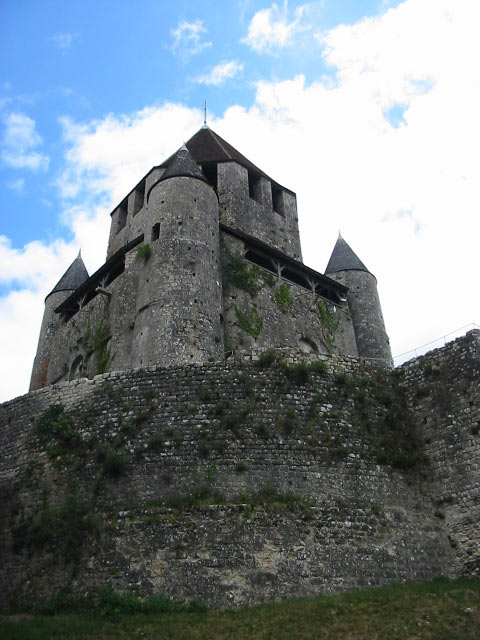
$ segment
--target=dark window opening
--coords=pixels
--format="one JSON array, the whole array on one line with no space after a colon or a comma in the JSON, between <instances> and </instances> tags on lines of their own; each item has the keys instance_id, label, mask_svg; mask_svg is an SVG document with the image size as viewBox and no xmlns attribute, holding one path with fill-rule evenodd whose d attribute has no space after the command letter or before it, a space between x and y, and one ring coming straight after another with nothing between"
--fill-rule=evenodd
<instances>
[{"instance_id":1,"label":"dark window opening","mask_svg":"<svg viewBox=\"0 0 480 640\"><path fill-rule=\"evenodd\" d=\"M201 169L204 176L208 182L216 191L218 182L218 176L217 163L213 162L208 162L201 165Z\"/></svg>"},{"instance_id":2,"label":"dark window opening","mask_svg":"<svg viewBox=\"0 0 480 640\"><path fill-rule=\"evenodd\" d=\"M116 234L120 231L125 227L127 219L128 204L126 199L117 209L114 215L117 217Z\"/></svg>"},{"instance_id":3,"label":"dark window opening","mask_svg":"<svg viewBox=\"0 0 480 640\"><path fill-rule=\"evenodd\" d=\"M254 200L261 204L262 203L261 184L261 176L252 171L248 170L248 175L249 197Z\"/></svg>"},{"instance_id":4,"label":"dark window opening","mask_svg":"<svg viewBox=\"0 0 480 640\"><path fill-rule=\"evenodd\" d=\"M301 350L305 353L317 353L319 350L317 345L313 340L306 336L304 336L300 338L299 342L299 346Z\"/></svg>"},{"instance_id":5,"label":"dark window opening","mask_svg":"<svg viewBox=\"0 0 480 640\"><path fill-rule=\"evenodd\" d=\"M278 265L281 269L281 278L302 287L310 292L322 297L329 301L337 304L341 303L341 299L338 293L330 288L324 285L321 281L313 280L312 276L308 277L304 275L300 272L287 266L280 261ZM278 277L277 268L269 257L265 253L255 250L250 247L246 248L245 259L254 264L268 271Z\"/></svg>"},{"instance_id":6,"label":"dark window opening","mask_svg":"<svg viewBox=\"0 0 480 640\"><path fill-rule=\"evenodd\" d=\"M311 291L310 285L306 279L303 275L290 269L286 268L282 271L282 276L283 278Z\"/></svg>"},{"instance_id":7,"label":"dark window opening","mask_svg":"<svg viewBox=\"0 0 480 640\"><path fill-rule=\"evenodd\" d=\"M142 208L144 204L145 190L145 180L141 180L143 181L135 188L133 195L133 216L135 216Z\"/></svg>"},{"instance_id":8,"label":"dark window opening","mask_svg":"<svg viewBox=\"0 0 480 640\"><path fill-rule=\"evenodd\" d=\"M266 257L251 250L247 250L245 254L245 258L249 261L277 275L277 271L269 258Z\"/></svg>"},{"instance_id":9,"label":"dark window opening","mask_svg":"<svg viewBox=\"0 0 480 640\"><path fill-rule=\"evenodd\" d=\"M69 376L69 381L71 381L77 379L82 376L81 375L83 370L83 356L79 355L74 361L71 366Z\"/></svg>"},{"instance_id":10,"label":"dark window opening","mask_svg":"<svg viewBox=\"0 0 480 640\"><path fill-rule=\"evenodd\" d=\"M105 286L107 286L123 273L125 270L125 258L123 255L123 259L118 262L109 272L105 281Z\"/></svg>"},{"instance_id":11,"label":"dark window opening","mask_svg":"<svg viewBox=\"0 0 480 640\"><path fill-rule=\"evenodd\" d=\"M159 239L160 231L160 223L155 223L157 224L153 225L151 233L151 240L152 242L157 240Z\"/></svg>"},{"instance_id":12,"label":"dark window opening","mask_svg":"<svg viewBox=\"0 0 480 640\"><path fill-rule=\"evenodd\" d=\"M285 215L284 202L284 194L282 189L272 183L271 185L272 193L272 198L273 210L279 214L279 215L283 216Z\"/></svg>"},{"instance_id":13,"label":"dark window opening","mask_svg":"<svg viewBox=\"0 0 480 640\"><path fill-rule=\"evenodd\" d=\"M315 287L315 292L317 295L335 303L340 303L341 301L339 295L334 291L317 283Z\"/></svg>"}]
</instances>

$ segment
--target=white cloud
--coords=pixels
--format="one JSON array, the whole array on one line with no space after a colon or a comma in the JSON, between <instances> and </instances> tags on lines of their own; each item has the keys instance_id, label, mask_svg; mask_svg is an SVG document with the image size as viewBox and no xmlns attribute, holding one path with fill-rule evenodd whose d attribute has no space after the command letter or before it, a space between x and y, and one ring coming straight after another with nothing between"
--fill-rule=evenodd
<instances>
[{"instance_id":1,"label":"white cloud","mask_svg":"<svg viewBox=\"0 0 480 640\"><path fill-rule=\"evenodd\" d=\"M206 33L206 29L203 25L203 20L197 20L193 22L181 21L176 28L171 30L171 34L173 38L172 51L181 58L185 60L194 55L201 53L204 49L212 46L212 42L206 41L202 41L202 34Z\"/></svg>"},{"instance_id":2,"label":"white cloud","mask_svg":"<svg viewBox=\"0 0 480 640\"><path fill-rule=\"evenodd\" d=\"M31 242L22 249L14 249L6 237L0 235L0 284L16 287L5 296L0 297L0 353L2 353L2 366L0 370L0 399L4 400L27 391L43 313L43 300L75 257L75 248L62 241L56 241L49 246L39 242Z\"/></svg>"},{"instance_id":3,"label":"white cloud","mask_svg":"<svg viewBox=\"0 0 480 640\"><path fill-rule=\"evenodd\" d=\"M26 289L18 291L13 291L4 297L0 297L0 322L2 329L0 333L0 348L2 355L2 367L0 371L0 401L7 400L27 392L29 384L33 359L36 349L43 309L43 301L36 293Z\"/></svg>"},{"instance_id":4,"label":"white cloud","mask_svg":"<svg viewBox=\"0 0 480 640\"><path fill-rule=\"evenodd\" d=\"M1 159L5 165L18 169L22 168L29 169L33 171L43 170L47 170L49 165L49 157L35 150L34 149L42 144L42 139L35 129L35 121L23 113L17 113L13 112L4 117L3 149L1 153Z\"/></svg>"},{"instance_id":5,"label":"white cloud","mask_svg":"<svg viewBox=\"0 0 480 640\"><path fill-rule=\"evenodd\" d=\"M215 66L207 73L201 75L196 78L196 82L200 84L218 86L224 83L226 80L234 77L243 71L243 64L233 60L229 61L224 61Z\"/></svg>"},{"instance_id":6,"label":"white cloud","mask_svg":"<svg viewBox=\"0 0 480 640\"><path fill-rule=\"evenodd\" d=\"M23 193L25 184L25 179L23 178L19 178L15 180L8 183L7 184L7 188L8 188L18 194L19 194Z\"/></svg>"},{"instance_id":7,"label":"white cloud","mask_svg":"<svg viewBox=\"0 0 480 640\"><path fill-rule=\"evenodd\" d=\"M234 105L209 125L278 182L297 192L304 262L323 272L339 231L377 277L387 327L395 356L470 322L480 323L478 288L478 239L480 235L480 167L477 151L480 146L480 85L475 67L480 55L480 43L475 32L475 9L469 1L457 0L454 5L444 0L409 0L378 18L323 34L326 57L336 72L336 80L307 83L302 75L287 81L258 83L255 102L250 108ZM1 346L3 371L24 373L24 383L13 387L11 372L2 389L4 398L25 391L35 346L26 354L17 352L24 336L38 336L43 295L48 292L69 265L80 245L90 272L103 263L109 219L108 213L150 168L165 159L201 126L202 113L177 104L149 107L128 116L116 115L86 124L62 120L69 148L61 183L63 194L72 200L63 217L74 233L72 243L32 246L18 252L0 243L0 265L8 270L3 281L15 278L21 290L0 301L0 321L14 337ZM394 127L385 114L396 104L402 104L403 122ZM27 309L40 309L36 318Z\"/></svg>"},{"instance_id":8,"label":"white cloud","mask_svg":"<svg viewBox=\"0 0 480 640\"><path fill-rule=\"evenodd\" d=\"M48 246L41 242L37 241L30 242L22 249L13 248L8 238L0 235L0 262L2 266L0 272L0 284L23 283L31 289L41 289L45 286L50 286L44 280L50 281L54 285L53 280L58 280L62 274L58 274L59 265L73 253L64 241L58 240Z\"/></svg>"},{"instance_id":9,"label":"white cloud","mask_svg":"<svg viewBox=\"0 0 480 640\"><path fill-rule=\"evenodd\" d=\"M272 52L277 49L283 48L293 43L293 36L300 30L301 26L300 22L305 10L306 5L302 5L295 10L295 16L293 20L289 21L288 16L288 5L287 0L285 0L282 10L274 3L268 8L259 10L253 17L248 27L248 32L246 37L242 41L258 53Z\"/></svg>"},{"instance_id":10,"label":"white cloud","mask_svg":"<svg viewBox=\"0 0 480 640\"><path fill-rule=\"evenodd\" d=\"M52 36L51 39L52 43L59 49L62 51L69 49L72 45L73 41L77 38L77 34L65 33L59 33Z\"/></svg>"},{"instance_id":11,"label":"white cloud","mask_svg":"<svg viewBox=\"0 0 480 640\"><path fill-rule=\"evenodd\" d=\"M107 194L107 202L104 206L114 206L136 183L151 167L160 162L179 147L189 132L193 133L200 117L200 110L193 110L179 104L167 103L160 107L147 107L130 116L119 116L109 115L103 120L93 121L88 124L77 124L67 118L60 119L65 139L70 146L66 159L66 167L57 182L63 198L68 199L77 198L81 194L92 196Z\"/></svg>"}]
</instances>

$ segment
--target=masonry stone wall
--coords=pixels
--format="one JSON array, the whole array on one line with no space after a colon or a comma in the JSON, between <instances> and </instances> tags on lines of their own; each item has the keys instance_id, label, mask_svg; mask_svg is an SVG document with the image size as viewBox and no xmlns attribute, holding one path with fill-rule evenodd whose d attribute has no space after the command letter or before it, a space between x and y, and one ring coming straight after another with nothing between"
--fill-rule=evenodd
<instances>
[{"instance_id":1,"label":"masonry stone wall","mask_svg":"<svg viewBox=\"0 0 480 640\"><path fill-rule=\"evenodd\" d=\"M216 195L211 188L203 182L186 178L173 178L161 183L162 189L156 207L154 191L148 218L143 212L145 229L160 223L161 231L157 239L149 242L150 258L138 260L136 247L125 254L125 270L78 310L65 322L54 310L70 292L55 293L47 299L48 307L42 327L39 344L44 345L37 356L34 372L36 379L43 375L45 384L94 376L99 372L124 370L148 365L174 366L183 362L198 363L221 360L232 351L250 352L255 349L288 348L321 354L340 353L357 356L356 342L348 304L344 302L332 303L326 300L322 302L335 323L333 332L323 322L317 306L318 296L297 284L275 277L270 272L245 261L245 241L218 230ZM230 278L228 266L233 258L241 259L244 271L257 271L255 295L246 291ZM214 219L207 221L208 202ZM47 331L54 330L49 340L44 339ZM288 296L283 301L278 298L281 291ZM174 181L187 182L180 189ZM255 323L261 323L256 334Z\"/></svg>"},{"instance_id":2,"label":"masonry stone wall","mask_svg":"<svg viewBox=\"0 0 480 640\"><path fill-rule=\"evenodd\" d=\"M151 256L146 262L139 280L132 348L132 367L156 364L168 366L189 362L195 363L223 359L223 343L220 324L221 302L222 295L219 256L218 201L213 188L202 180L183 177L171 177L152 186L149 199L147 227L159 226L159 237L151 245Z\"/></svg>"},{"instance_id":3,"label":"masonry stone wall","mask_svg":"<svg viewBox=\"0 0 480 640\"><path fill-rule=\"evenodd\" d=\"M315 355L290 351L289 366L254 354L248 364L232 357L231 363L171 368L150 367L54 385L0 405L1 464L0 469L1 520L0 589L4 609L12 597L25 602L43 599L69 584L74 591L92 590L108 583L120 590L134 589L141 594L159 593L181 599L200 598L217 607L441 575L478 575L479 469L479 331L390 373L354 358L329 356L319 365ZM63 405L57 421L44 419L50 406ZM75 552L67 544L74 535Z\"/></svg>"},{"instance_id":4,"label":"masonry stone wall","mask_svg":"<svg viewBox=\"0 0 480 640\"><path fill-rule=\"evenodd\" d=\"M376 360L378 364L391 367L393 363L389 339L386 330L382 311L377 289L377 282L375 276L366 271L352 269L329 274L332 279L337 280L349 288L347 296L355 337L358 355Z\"/></svg>"},{"instance_id":5,"label":"masonry stone wall","mask_svg":"<svg viewBox=\"0 0 480 640\"><path fill-rule=\"evenodd\" d=\"M45 386L55 380L51 373L49 376L49 371L53 351L53 357L55 359L56 335L61 324L61 318L55 312L55 308L61 304L72 292L68 290L62 290L51 293L45 300L45 308L39 338L37 352L33 363L30 385L29 389L37 389Z\"/></svg>"},{"instance_id":6,"label":"masonry stone wall","mask_svg":"<svg viewBox=\"0 0 480 640\"><path fill-rule=\"evenodd\" d=\"M322 354L334 353L357 356L356 343L349 308L346 302L334 304L317 296L303 287L274 276L270 272L243 260L244 268L259 275L251 281L257 288L250 292L240 288L230 276L229 265L234 258L243 259L245 252L244 241L222 233L223 310L225 345L225 351L243 351L248 353L254 349L289 348ZM333 329L328 327L322 319L318 307L318 301L332 317Z\"/></svg>"},{"instance_id":7,"label":"masonry stone wall","mask_svg":"<svg viewBox=\"0 0 480 640\"><path fill-rule=\"evenodd\" d=\"M218 189L220 222L249 234L278 249L301 262L301 250L298 226L298 218L295 195L287 190L282 190L282 214L273 209L271 183L263 177L259 179L257 200L249 196L249 181L248 172L246 168L234 162L218 163Z\"/></svg>"},{"instance_id":8,"label":"masonry stone wall","mask_svg":"<svg viewBox=\"0 0 480 640\"><path fill-rule=\"evenodd\" d=\"M480 577L480 350L480 330L472 330L465 337L448 344L445 348L436 350L409 362L401 367L402 376L410 405L415 408L415 414L425 442L426 451L435 480L433 497L437 516L443 520L463 573Z\"/></svg>"},{"instance_id":9,"label":"masonry stone wall","mask_svg":"<svg viewBox=\"0 0 480 640\"><path fill-rule=\"evenodd\" d=\"M47 384L85 377L93 378L97 373L107 370L131 369L132 338L135 315L135 304L139 279L142 275L142 265L135 260L135 249L125 256L125 271L79 310L67 322L63 322L60 315L52 312L52 316L55 320L55 339L51 341L51 350L48 366Z\"/></svg>"}]
</instances>

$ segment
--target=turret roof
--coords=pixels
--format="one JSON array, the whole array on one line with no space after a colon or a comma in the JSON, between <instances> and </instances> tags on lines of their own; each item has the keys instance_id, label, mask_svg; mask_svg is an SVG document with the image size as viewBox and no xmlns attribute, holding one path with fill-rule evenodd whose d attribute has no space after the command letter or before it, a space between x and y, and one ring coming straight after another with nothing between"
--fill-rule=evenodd
<instances>
[{"instance_id":1,"label":"turret roof","mask_svg":"<svg viewBox=\"0 0 480 640\"><path fill-rule=\"evenodd\" d=\"M61 291L76 290L89 276L81 256L81 252L79 251L78 255L52 290L49 295Z\"/></svg>"},{"instance_id":2,"label":"turret roof","mask_svg":"<svg viewBox=\"0 0 480 640\"><path fill-rule=\"evenodd\" d=\"M168 178L181 176L197 178L206 181L206 179L197 163L184 144L174 155L170 157L168 164L161 165L168 167L159 180L162 181Z\"/></svg>"},{"instance_id":3,"label":"turret roof","mask_svg":"<svg viewBox=\"0 0 480 640\"><path fill-rule=\"evenodd\" d=\"M326 274L347 270L358 270L370 273L370 272L364 264L358 257L341 235L340 233L325 271Z\"/></svg>"}]
</instances>

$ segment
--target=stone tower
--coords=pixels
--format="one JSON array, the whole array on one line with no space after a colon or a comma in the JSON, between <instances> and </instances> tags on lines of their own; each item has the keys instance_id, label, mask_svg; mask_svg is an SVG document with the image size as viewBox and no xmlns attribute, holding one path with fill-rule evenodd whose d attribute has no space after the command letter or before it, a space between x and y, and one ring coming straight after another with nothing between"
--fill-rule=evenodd
<instances>
[{"instance_id":1,"label":"stone tower","mask_svg":"<svg viewBox=\"0 0 480 640\"><path fill-rule=\"evenodd\" d=\"M146 194L147 214L145 221L144 237L151 241L152 252L139 276L132 354L132 366L137 367L157 364L168 366L185 363L204 363L210 358L217 360L223 356L220 321L221 313L221 275L219 269L219 228L217 195L184 145L170 162L168 167L158 180L151 185Z\"/></svg>"},{"instance_id":2,"label":"stone tower","mask_svg":"<svg viewBox=\"0 0 480 640\"><path fill-rule=\"evenodd\" d=\"M325 274L348 287L347 299L351 315L359 357L365 358L376 361L384 366L393 367L393 362L389 340L386 330L377 289L377 280L358 257L340 234L338 238L326 269Z\"/></svg>"},{"instance_id":3,"label":"stone tower","mask_svg":"<svg viewBox=\"0 0 480 640\"><path fill-rule=\"evenodd\" d=\"M81 256L81 251L70 266L53 289L47 296L45 300L45 306L36 355L33 366L30 384L29 391L33 391L43 387L47 384L47 378L48 370L52 349L61 320L60 316L54 310L69 297L71 293L77 289L84 281L88 279L88 273Z\"/></svg>"},{"instance_id":4,"label":"stone tower","mask_svg":"<svg viewBox=\"0 0 480 640\"><path fill-rule=\"evenodd\" d=\"M206 125L163 163L153 167L113 209L106 262L89 277L79 256L47 298L37 355L33 369L31 390L62 381L151 366L168 367L205 365L232 357L255 357L266 349L370 358L389 368L392 362L374 277L342 239L338 240L325 275L303 264L295 193L278 184Z\"/></svg>"}]
</instances>

